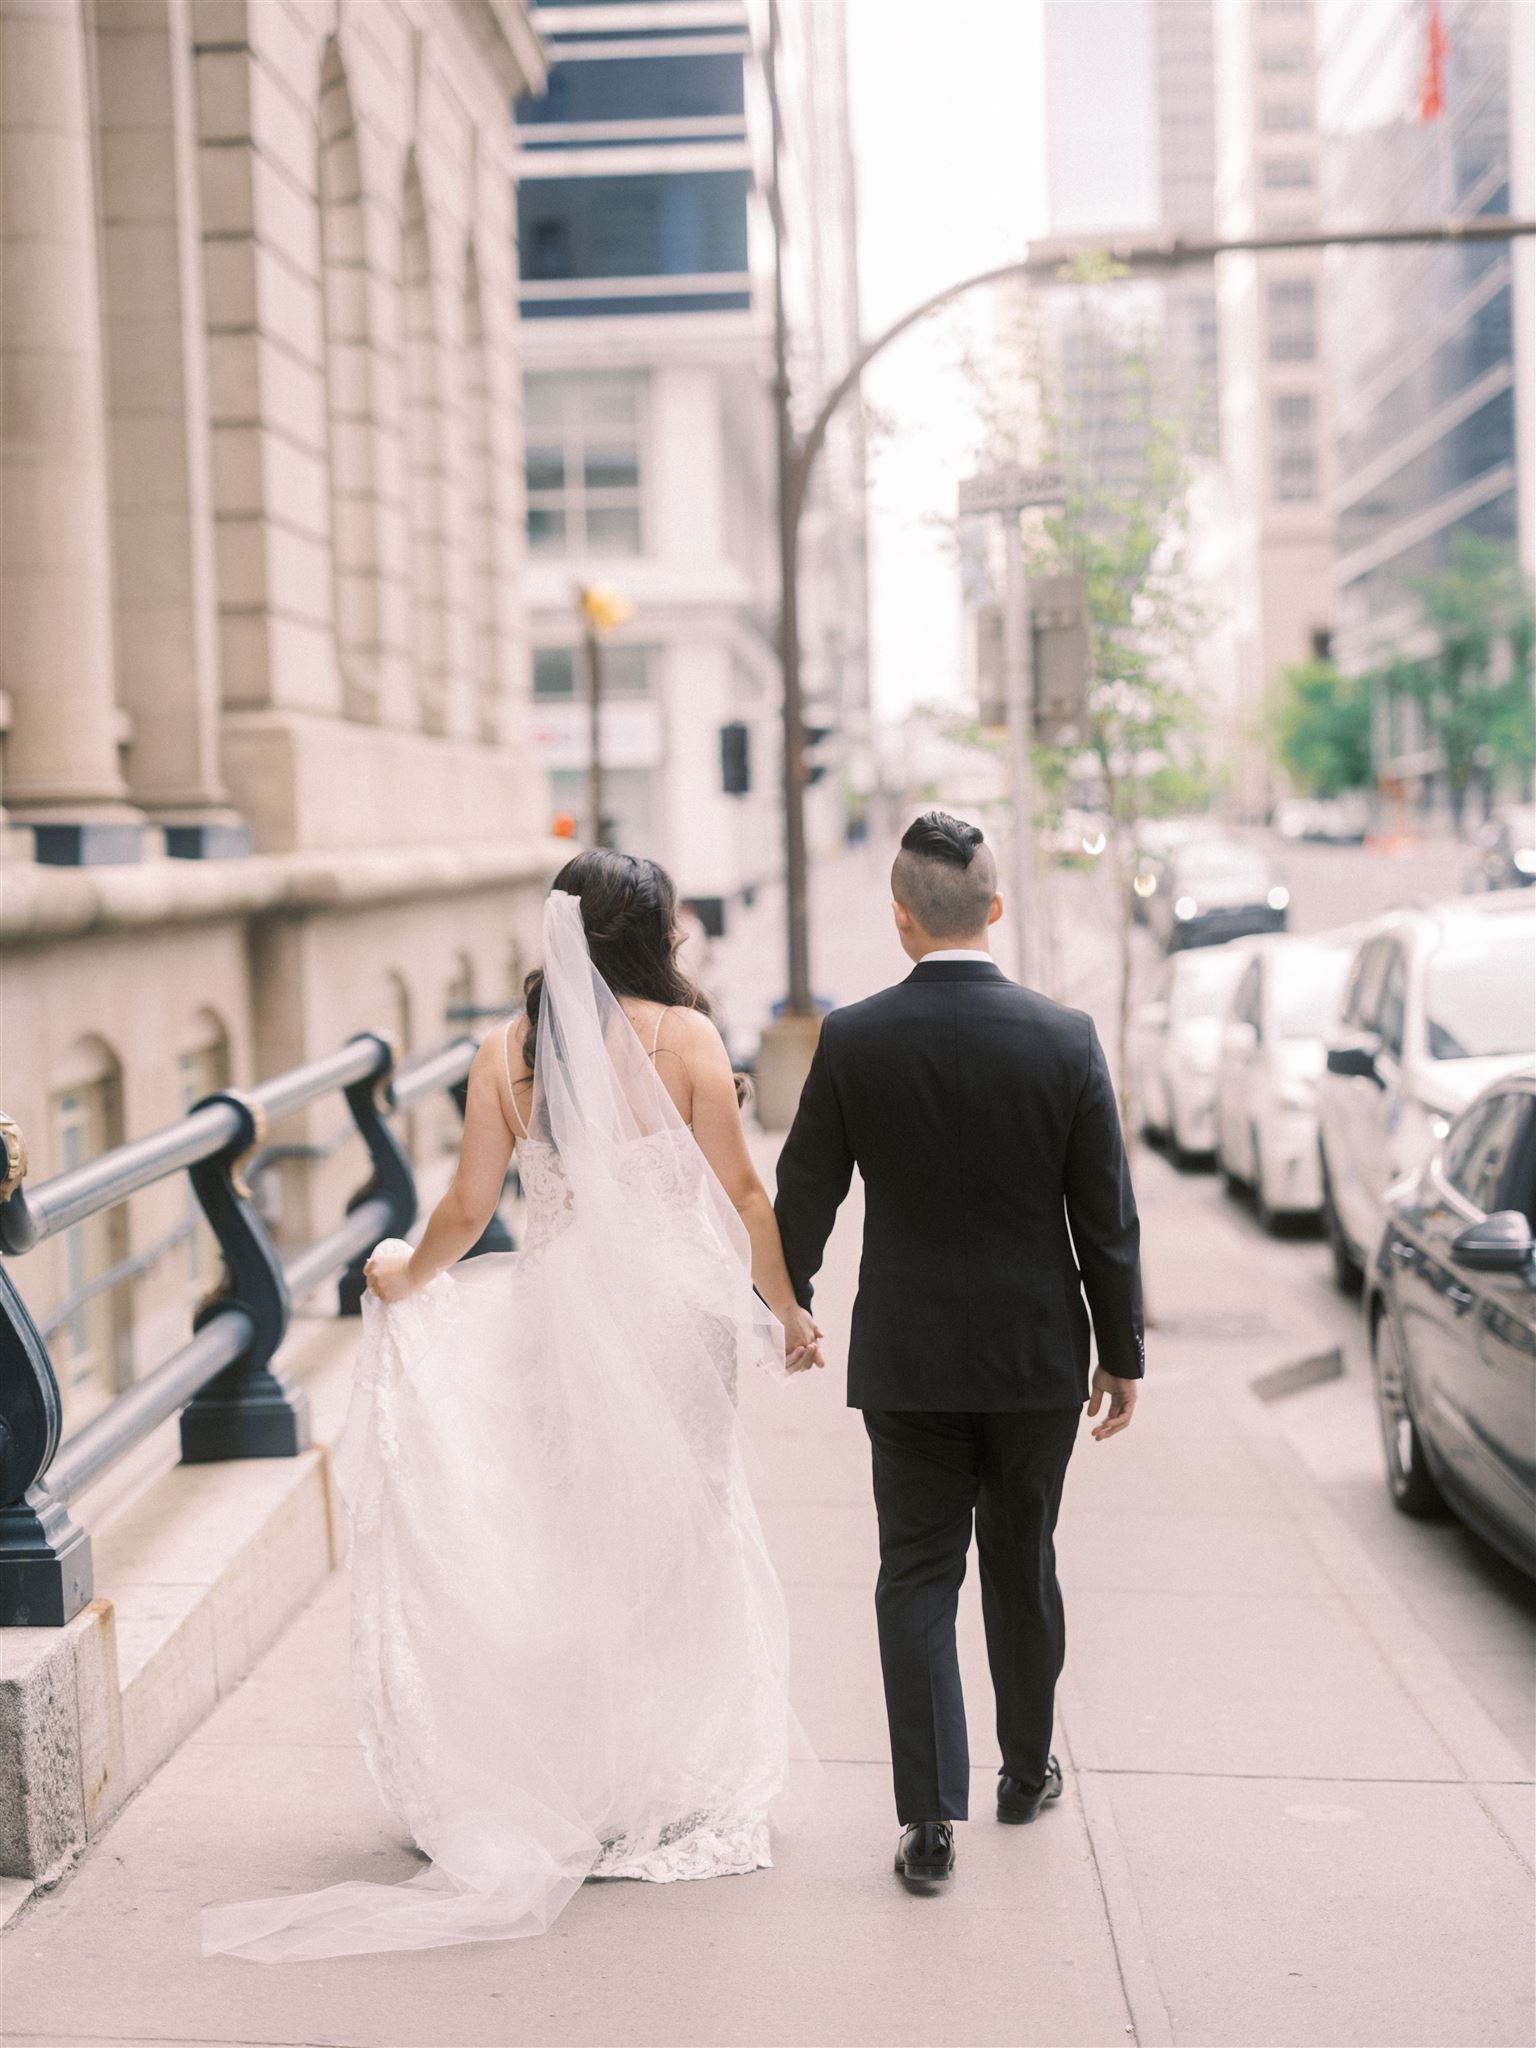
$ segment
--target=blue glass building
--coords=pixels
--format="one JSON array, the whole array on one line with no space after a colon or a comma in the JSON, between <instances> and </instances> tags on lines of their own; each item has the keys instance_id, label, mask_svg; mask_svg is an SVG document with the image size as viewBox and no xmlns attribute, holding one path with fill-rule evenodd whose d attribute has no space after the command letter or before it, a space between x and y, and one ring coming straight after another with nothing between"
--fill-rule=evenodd
<instances>
[{"instance_id":1,"label":"blue glass building","mask_svg":"<svg viewBox=\"0 0 1536 2048\"><path fill-rule=\"evenodd\" d=\"M675 26L631 26L624 16L655 13L622 4L573 7L568 2L538 9L536 20L552 60L547 94L516 107L523 154L518 206L523 315L528 319L749 309L748 216L750 190L745 73L750 50L745 7L692 1L669 10Z\"/></svg>"}]
</instances>

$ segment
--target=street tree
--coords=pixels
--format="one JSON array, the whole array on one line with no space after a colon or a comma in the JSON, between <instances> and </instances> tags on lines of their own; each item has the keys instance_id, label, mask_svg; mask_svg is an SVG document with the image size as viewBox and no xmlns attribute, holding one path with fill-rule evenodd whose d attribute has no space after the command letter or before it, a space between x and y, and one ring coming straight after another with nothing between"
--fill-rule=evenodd
<instances>
[{"instance_id":1,"label":"street tree","mask_svg":"<svg viewBox=\"0 0 1536 2048\"><path fill-rule=\"evenodd\" d=\"M1435 652L1417 661L1399 657L1371 672L1368 682L1391 698L1409 698L1418 705L1426 741L1441 751L1449 806L1458 834L1465 828L1468 795L1479 776L1490 792L1503 772L1512 774L1526 793L1536 758L1536 707L1533 703L1532 653L1536 640L1536 614L1531 585L1509 547L1463 531L1455 536L1449 568L1415 585L1421 613L1434 638Z\"/></svg>"},{"instance_id":2,"label":"street tree","mask_svg":"<svg viewBox=\"0 0 1536 2048\"><path fill-rule=\"evenodd\" d=\"M1035 345L1037 422L1047 458L1064 477L1064 503L1040 520L1029 549L1031 572L1067 571L1083 577L1089 623L1090 673L1083 747L1096 764L1109 824L1104 858L1115 898L1118 942L1117 1062L1122 1113L1129 1137L1139 1121L1130 1094L1129 1042L1133 972L1131 889L1143 820L1181 808L1210 785L1203 754L1203 714L1192 680L1192 654L1206 615L1188 566L1189 492L1201 434L1199 400L1183 365L1171 360L1155 325L1108 290L1125 273L1102 258L1072 266L1072 314L1055 350Z\"/></svg>"},{"instance_id":3,"label":"street tree","mask_svg":"<svg viewBox=\"0 0 1536 2048\"><path fill-rule=\"evenodd\" d=\"M1343 675L1331 661L1318 660L1284 669L1272 709L1271 726L1276 751L1295 785L1304 794L1326 799L1370 787L1373 779L1372 720L1373 688L1368 677Z\"/></svg>"}]
</instances>

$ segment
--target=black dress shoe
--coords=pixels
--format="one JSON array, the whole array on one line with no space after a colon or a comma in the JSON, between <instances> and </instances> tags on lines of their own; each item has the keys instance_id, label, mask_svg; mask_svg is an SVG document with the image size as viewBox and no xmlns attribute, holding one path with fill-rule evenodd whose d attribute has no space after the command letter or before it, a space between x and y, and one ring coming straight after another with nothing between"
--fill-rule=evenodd
<instances>
[{"instance_id":1,"label":"black dress shoe","mask_svg":"<svg viewBox=\"0 0 1536 2048\"><path fill-rule=\"evenodd\" d=\"M910 1882L929 1883L947 1880L953 1872L956 1859L952 1826L947 1822L925 1821L906 1826L896 1853L895 1872Z\"/></svg>"},{"instance_id":2,"label":"black dress shoe","mask_svg":"<svg viewBox=\"0 0 1536 2048\"><path fill-rule=\"evenodd\" d=\"M1009 1824L1024 1824L1034 1821L1044 1806L1060 1798L1063 1790L1063 1777L1058 1761L1053 1754L1048 1757L1047 1773L1041 1785L1031 1787L1003 1772L1000 1777L997 1807L997 1820Z\"/></svg>"}]
</instances>

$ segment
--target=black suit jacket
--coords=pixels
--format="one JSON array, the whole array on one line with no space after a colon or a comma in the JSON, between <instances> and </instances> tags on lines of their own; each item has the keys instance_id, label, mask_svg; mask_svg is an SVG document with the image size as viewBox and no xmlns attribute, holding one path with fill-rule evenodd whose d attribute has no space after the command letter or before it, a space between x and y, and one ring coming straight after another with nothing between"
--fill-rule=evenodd
<instances>
[{"instance_id":1,"label":"black suit jacket","mask_svg":"<svg viewBox=\"0 0 1536 2048\"><path fill-rule=\"evenodd\" d=\"M1143 1331L1138 1219L1109 1071L1091 1019L1012 982L988 961L920 963L904 983L827 1016L799 1107L779 1161L776 1210L791 1280L806 1307L835 1216L857 1165L867 1194L864 1243L848 1365L848 1401L853 1407L929 1411L1007 1411L1069 1406L1087 1399L1090 1313L1102 1368L1121 1378L1143 1374Z\"/></svg>"}]
</instances>

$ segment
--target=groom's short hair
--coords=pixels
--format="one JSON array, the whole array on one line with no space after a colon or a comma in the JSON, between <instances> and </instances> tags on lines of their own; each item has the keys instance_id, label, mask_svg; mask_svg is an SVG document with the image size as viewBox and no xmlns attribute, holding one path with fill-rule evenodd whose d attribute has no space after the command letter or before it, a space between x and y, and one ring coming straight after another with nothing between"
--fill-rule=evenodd
<instances>
[{"instance_id":1,"label":"groom's short hair","mask_svg":"<svg viewBox=\"0 0 1536 2048\"><path fill-rule=\"evenodd\" d=\"M904 835L891 873L892 893L931 938L969 938L984 930L997 883L995 861L980 829L937 809L917 818Z\"/></svg>"}]
</instances>

